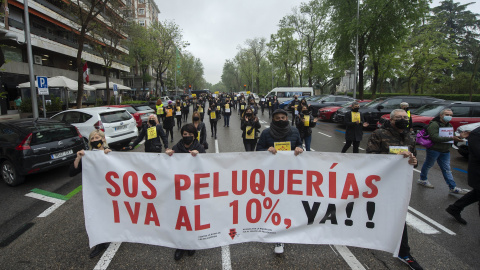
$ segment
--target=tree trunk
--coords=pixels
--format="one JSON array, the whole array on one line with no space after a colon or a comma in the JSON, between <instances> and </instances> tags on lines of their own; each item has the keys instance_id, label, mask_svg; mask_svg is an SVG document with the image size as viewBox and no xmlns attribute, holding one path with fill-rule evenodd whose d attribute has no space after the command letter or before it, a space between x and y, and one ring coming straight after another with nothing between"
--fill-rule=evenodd
<instances>
[{"instance_id":1,"label":"tree trunk","mask_svg":"<svg viewBox=\"0 0 480 270\"><path fill-rule=\"evenodd\" d=\"M81 58L83 50L86 30L85 27L82 27L80 34L77 39L78 43L77 57L76 61L77 67L77 80L78 86L77 97L76 102L77 100L77 108L82 108L82 104L83 90L84 92L83 85L83 67L82 58ZM68 101L68 95L67 97L67 103Z\"/></svg>"},{"instance_id":2,"label":"tree trunk","mask_svg":"<svg viewBox=\"0 0 480 270\"><path fill-rule=\"evenodd\" d=\"M474 79L478 69L478 65L480 60L480 52L478 52L476 56L474 68L472 75L470 79L469 86L470 90L469 97L469 101L472 101L472 97L474 89L474 83L473 85Z\"/></svg>"},{"instance_id":3,"label":"tree trunk","mask_svg":"<svg viewBox=\"0 0 480 270\"><path fill-rule=\"evenodd\" d=\"M374 69L374 73L372 85L371 89L372 95L371 99L375 99L376 98L376 94L378 82L379 74L379 65L378 61L373 61Z\"/></svg>"},{"instance_id":4,"label":"tree trunk","mask_svg":"<svg viewBox=\"0 0 480 270\"><path fill-rule=\"evenodd\" d=\"M105 69L106 84L107 100L107 105L111 105L111 95L109 87L109 69L107 66Z\"/></svg>"}]
</instances>

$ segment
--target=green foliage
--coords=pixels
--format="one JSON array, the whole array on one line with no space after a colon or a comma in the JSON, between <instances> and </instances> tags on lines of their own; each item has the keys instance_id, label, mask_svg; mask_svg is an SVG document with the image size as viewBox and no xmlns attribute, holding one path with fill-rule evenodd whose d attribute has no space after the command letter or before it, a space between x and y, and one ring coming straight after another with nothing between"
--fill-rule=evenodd
<instances>
[{"instance_id":1,"label":"green foliage","mask_svg":"<svg viewBox=\"0 0 480 270\"><path fill-rule=\"evenodd\" d=\"M63 103L60 97L55 97L51 96L51 102L47 104L46 103L46 108L47 112L49 112L62 111L62 107Z\"/></svg>"},{"instance_id":2,"label":"green foliage","mask_svg":"<svg viewBox=\"0 0 480 270\"><path fill-rule=\"evenodd\" d=\"M131 104L145 104L146 102L147 101L133 100L122 100L122 104L121 102L122 105Z\"/></svg>"},{"instance_id":3,"label":"green foliage","mask_svg":"<svg viewBox=\"0 0 480 270\"><path fill-rule=\"evenodd\" d=\"M457 101L470 101L469 98L470 98L469 94L417 94L409 96L427 96L446 100ZM405 96L407 96L410 94L406 93L381 93L383 94L377 94L375 98L382 97ZM472 102L480 102L480 94L477 94L472 96ZM373 98L371 93L364 93L364 99L371 99ZM346 94L350 96L354 95L351 93Z\"/></svg>"},{"instance_id":4,"label":"green foliage","mask_svg":"<svg viewBox=\"0 0 480 270\"><path fill-rule=\"evenodd\" d=\"M25 98L24 100L23 98L21 105L20 103L19 110L23 113L29 113L33 112L32 107L32 100L29 98Z\"/></svg>"},{"instance_id":5,"label":"green foliage","mask_svg":"<svg viewBox=\"0 0 480 270\"><path fill-rule=\"evenodd\" d=\"M102 99L101 98L97 98L96 101L95 106L103 106L104 104Z\"/></svg>"}]
</instances>

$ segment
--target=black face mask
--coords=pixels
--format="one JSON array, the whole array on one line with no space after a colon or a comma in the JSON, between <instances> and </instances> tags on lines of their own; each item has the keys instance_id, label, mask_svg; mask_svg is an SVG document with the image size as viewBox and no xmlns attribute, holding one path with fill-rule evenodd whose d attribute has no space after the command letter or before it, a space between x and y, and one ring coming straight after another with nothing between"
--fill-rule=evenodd
<instances>
[{"instance_id":1,"label":"black face mask","mask_svg":"<svg viewBox=\"0 0 480 270\"><path fill-rule=\"evenodd\" d=\"M352 108L353 113L354 112L358 112L359 110L359 108Z\"/></svg>"},{"instance_id":2,"label":"black face mask","mask_svg":"<svg viewBox=\"0 0 480 270\"><path fill-rule=\"evenodd\" d=\"M399 129L403 129L407 128L407 127L409 123L409 121L405 119L399 119L401 120L396 120L395 122L395 126Z\"/></svg>"},{"instance_id":3,"label":"black face mask","mask_svg":"<svg viewBox=\"0 0 480 270\"><path fill-rule=\"evenodd\" d=\"M407 107L403 110L408 111L409 109L409 107Z\"/></svg>"},{"instance_id":4,"label":"black face mask","mask_svg":"<svg viewBox=\"0 0 480 270\"><path fill-rule=\"evenodd\" d=\"M149 120L149 124L152 126L155 126L156 125L156 121L154 120Z\"/></svg>"},{"instance_id":5,"label":"black face mask","mask_svg":"<svg viewBox=\"0 0 480 270\"><path fill-rule=\"evenodd\" d=\"M309 113L308 110L303 110L302 113L304 114L308 114Z\"/></svg>"},{"instance_id":6,"label":"black face mask","mask_svg":"<svg viewBox=\"0 0 480 270\"><path fill-rule=\"evenodd\" d=\"M289 121L287 120L281 120L277 121L272 121L273 124L281 128L284 128L289 125Z\"/></svg>"},{"instance_id":7,"label":"black face mask","mask_svg":"<svg viewBox=\"0 0 480 270\"><path fill-rule=\"evenodd\" d=\"M252 115L252 113L247 113L245 114L247 117L251 117Z\"/></svg>"},{"instance_id":8,"label":"black face mask","mask_svg":"<svg viewBox=\"0 0 480 270\"><path fill-rule=\"evenodd\" d=\"M96 141L90 141L90 144L93 149L98 149L102 147L103 146L103 142L102 140L98 140Z\"/></svg>"},{"instance_id":9,"label":"black face mask","mask_svg":"<svg viewBox=\"0 0 480 270\"><path fill-rule=\"evenodd\" d=\"M201 119L198 117L193 117L193 121L199 121Z\"/></svg>"},{"instance_id":10,"label":"black face mask","mask_svg":"<svg viewBox=\"0 0 480 270\"><path fill-rule=\"evenodd\" d=\"M185 136L184 138L183 136L183 141L185 145L189 145L194 141L194 137L192 136Z\"/></svg>"}]
</instances>

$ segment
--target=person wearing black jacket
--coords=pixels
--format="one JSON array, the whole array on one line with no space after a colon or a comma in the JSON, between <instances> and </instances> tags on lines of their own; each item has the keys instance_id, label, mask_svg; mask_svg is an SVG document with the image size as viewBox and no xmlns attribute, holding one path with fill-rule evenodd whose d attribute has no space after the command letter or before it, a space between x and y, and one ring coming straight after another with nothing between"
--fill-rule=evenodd
<instances>
[{"instance_id":1,"label":"person wearing black jacket","mask_svg":"<svg viewBox=\"0 0 480 270\"><path fill-rule=\"evenodd\" d=\"M290 102L289 107L290 110L292 114L292 126L296 125L295 124L295 118L298 113L298 111L297 109L300 104L300 100L299 102L297 95L294 95L294 100Z\"/></svg>"},{"instance_id":2,"label":"person wearing black jacket","mask_svg":"<svg viewBox=\"0 0 480 270\"><path fill-rule=\"evenodd\" d=\"M189 153L194 157L200 153L206 153L204 148L197 139L198 134L197 133L197 128L192 123L184 125L181 129L182 139L175 145L171 149L167 149L165 153L171 156L175 153ZM196 250L190 250L176 249L174 255L174 260L180 260L183 256L186 251L189 256L193 256Z\"/></svg>"},{"instance_id":3,"label":"person wearing black jacket","mask_svg":"<svg viewBox=\"0 0 480 270\"><path fill-rule=\"evenodd\" d=\"M229 127L229 123L230 117L232 113L233 103L231 102L229 97L227 97L223 105L222 104L222 109L224 117L224 127Z\"/></svg>"},{"instance_id":4,"label":"person wearing black jacket","mask_svg":"<svg viewBox=\"0 0 480 270\"><path fill-rule=\"evenodd\" d=\"M183 109L182 104L180 99L177 99L175 105L174 103L175 113L174 111L176 121L177 129L177 130L181 130L180 129L182 125L182 120L183 116L182 115Z\"/></svg>"},{"instance_id":5,"label":"person wearing black jacket","mask_svg":"<svg viewBox=\"0 0 480 270\"><path fill-rule=\"evenodd\" d=\"M247 106L247 105L245 101L244 97L242 97L240 98L239 107L239 115L242 116Z\"/></svg>"},{"instance_id":6,"label":"person wearing black jacket","mask_svg":"<svg viewBox=\"0 0 480 270\"><path fill-rule=\"evenodd\" d=\"M244 146L246 151L254 151L257 143L258 139L259 130L261 127L258 117L254 116L252 108L247 108L244 113L241 120L241 125L242 135Z\"/></svg>"},{"instance_id":7,"label":"person wearing black jacket","mask_svg":"<svg viewBox=\"0 0 480 270\"><path fill-rule=\"evenodd\" d=\"M186 96L183 102L182 103L182 107L181 105L182 111L182 115L184 123L185 121L186 123L188 119L188 115L190 110L189 111L190 105L190 103Z\"/></svg>"},{"instance_id":8,"label":"person wearing black jacket","mask_svg":"<svg viewBox=\"0 0 480 270\"><path fill-rule=\"evenodd\" d=\"M342 148L341 153L345 153L353 143L353 153L359 153L359 144L362 139L363 135L363 127L368 127L368 122L365 121L363 114L358 111L360 107L358 102L353 102L351 106L351 113L346 113L344 119L346 127L345 135L346 145Z\"/></svg>"},{"instance_id":9,"label":"person wearing black jacket","mask_svg":"<svg viewBox=\"0 0 480 270\"><path fill-rule=\"evenodd\" d=\"M148 123L144 123L142 129L141 133L137 137L133 144L128 147L131 150L137 146L144 138L145 142L145 152L151 152L162 153L162 144L160 140L161 139L166 149L168 148L168 138L163 130L162 125L158 122L158 118L156 118L153 114L149 116Z\"/></svg>"},{"instance_id":10,"label":"person wearing black jacket","mask_svg":"<svg viewBox=\"0 0 480 270\"><path fill-rule=\"evenodd\" d=\"M197 135L197 139L200 143L206 149L208 149L208 143L206 142L206 138L207 134L206 131L206 127L204 123L200 120L200 113L197 111L192 114L192 122L196 128L198 133Z\"/></svg>"},{"instance_id":11,"label":"person wearing black jacket","mask_svg":"<svg viewBox=\"0 0 480 270\"><path fill-rule=\"evenodd\" d=\"M89 134L89 140L88 144L91 150L95 150L104 151L105 155L112 151L108 147L105 136L104 132L96 129ZM85 154L84 150L77 151L77 157L71 165L69 169L69 176L72 177L82 172L82 164L81 159ZM102 243L97 245L96 245L89 255L90 258L93 258L99 255L103 250L107 249L110 243Z\"/></svg>"},{"instance_id":12,"label":"person wearing black jacket","mask_svg":"<svg viewBox=\"0 0 480 270\"><path fill-rule=\"evenodd\" d=\"M303 105L299 107L301 111L300 112L296 117L296 126L300 134L301 141L305 143L305 147L306 151L310 151L310 147L312 138L312 127L315 127L317 121L309 112L307 105Z\"/></svg>"},{"instance_id":13,"label":"person wearing black jacket","mask_svg":"<svg viewBox=\"0 0 480 270\"><path fill-rule=\"evenodd\" d=\"M276 96L272 96L274 97L269 100L269 117L272 115L275 110L279 109L279 105L280 105L278 100Z\"/></svg>"},{"instance_id":14,"label":"person wearing black jacket","mask_svg":"<svg viewBox=\"0 0 480 270\"><path fill-rule=\"evenodd\" d=\"M217 123L219 116L220 112L217 108L215 103L211 103L209 108L208 109L208 114L210 118L210 122L212 137L216 137L214 138L217 139Z\"/></svg>"},{"instance_id":15,"label":"person wearing black jacket","mask_svg":"<svg viewBox=\"0 0 480 270\"><path fill-rule=\"evenodd\" d=\"M171 138L171 142L173 142L173 128L175 125L174 117L175 111L175 109L171 100L170 102L169 100L168 105L165 109L165 116L163 122L163 128L165 129L167 138L168 140L168 136L170 132Z\"/></svg>"},{"instance_id":16,"label":"person wearing black jacket","mask_svg":"<svg viewBox=\"0 0 480 270\"><path fill-rule=\"evenodd\" d=\"M467 132L462 133L462 137L468 137L469 160L468 163L468 185L473 188L473 189L459 199L453 204L449 205L446 211L451 215L459 222L466 225L468 222L461 217L461 213L465 207L474 203L478 203L479 207L479 216L480 214L480 126L469 133Z\"/></svg>"},{"instance_id":17,"label":"person wearing black jacket","mask_svg":"<svg viewBox=\"0 0 480 270\"><path fill-rule=\"evenodd\" d=\"M266 102L267 102L264 96L262 96L264 95L260 96L260 100L259 104L261 108L262 114L263 115L264 115L264 111L266 106Z\"/></svg>"},{"instance_id":18,"label":"person wearing black jacket","mask_svg":"<svg viewBox=\"0 0 480 270\"><path fill-rule=\"evenodd\" d=\"M275 154L279 151L294 151L294 155L297 156L303 152L302 144L299 132L296 128L289 125L288 116L287 112L282 109L278 109L272 113L272 121L270 127L262 131L261 135L256 147L256 151L268 151L273 154ZM284 252L284 243L275 243L275 254L281 254ZM286 149L289 144L290 148Z\"/></svg>"}]
</instances>

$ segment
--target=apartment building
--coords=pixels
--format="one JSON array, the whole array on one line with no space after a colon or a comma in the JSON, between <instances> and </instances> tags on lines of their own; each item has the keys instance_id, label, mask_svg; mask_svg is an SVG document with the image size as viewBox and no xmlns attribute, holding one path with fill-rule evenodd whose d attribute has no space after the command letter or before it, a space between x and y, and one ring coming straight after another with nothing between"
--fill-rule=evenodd
<instances>
[{"instance_id":1,"label":"apartment building","mask_svg":"<svg viewBox=\"0 0 480 270\"><path fill-rule=\"evenodd\" d=\"M77 74L76 59L78 46L77 37L79 28L74 14L65 11L65 5L76 5L77 1L63 0L30 0L28 4L31 39L35 75L48 77L57 76L64 76L77 81ZM24 0L3 0L4 4L2 17L0 21L0 47L5 57L6 62L0 69L0 80L2 88L8 93L7 101L13 100L20 94L20 90L16 88L18 84L29 81L29 74L27 52L24 30ZM90 44L99 44L112 47L111 45L104 42L87 33L87 41L84 45L82 57L88 64L91 84L105 82L104 60L101 56ZM130 65L122 60L128 53L128 49L120 45L115 48L119 53L117 58L113 61L109 76L111 82L122 84L124 75L130 72ZM95 19L96 23L108 26L109 22L105 19L108 9L112 9L112 5L128 8L126 0L111 0L101 13ZM121 32L116 33L123 39L127 38L126 34ZM94 102L96 97L90 95ZM86 103L92 103L91 99Z\"/></svg>"}]
</instances>

